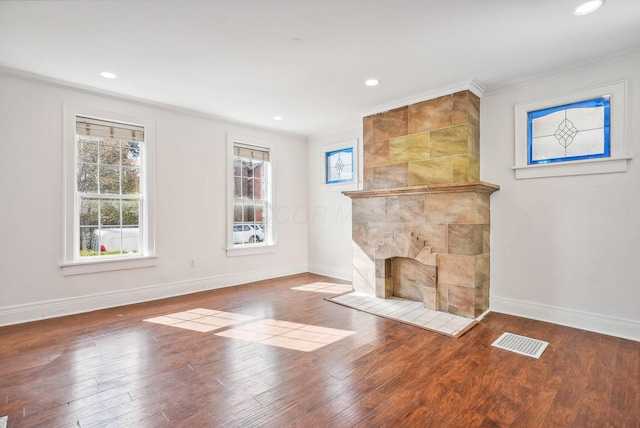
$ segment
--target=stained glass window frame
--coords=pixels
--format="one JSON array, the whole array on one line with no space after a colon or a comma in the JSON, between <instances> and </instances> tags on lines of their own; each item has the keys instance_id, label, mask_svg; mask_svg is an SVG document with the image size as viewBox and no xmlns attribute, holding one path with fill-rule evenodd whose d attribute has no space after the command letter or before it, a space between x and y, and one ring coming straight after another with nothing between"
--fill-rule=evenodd
<instances>
[{"instance_id":1,"label":"stained glass window frame","mask_svg":"<svg viewBox=\"0 0 640 428\"><path fill-rule=\"evenodd\" d=\"M351 146L342 148L328 151L325 152L325 184L330 185L335 184L339 184L350 183L354 182L355 176L355 153L354 146ZM339 155L341 154L349 154L351 163L347 164L341 163L341 165L350 165L350 177L342 179L331 179L332 175L331 171L333 167L330 161L332 156Z\"/></svg>"},{"instance_id":2,"label":"stained glass window frame","mask_svg":"<svg viewBox=\"0 0 640 428\"><path fill-rule=\"evenodd\" d=\"M514 105L514 164L512 168L516 179L523 179L626 172L630 158L628 150L628 142L630 138L630 122L626 105L629 98L628 91L629 86L628 79L625 79L587 88L579 89L569 86L565 87L566 92L556 95L547 90L547 97L538 98L530 101L519 102ZM529 113L552 108L559 108L581 102L602 98L609 96L610 103L609 138L609 156L577 158L568 157L552 162L530 163L529 124Z\"/></svg>"},{"instance_id":3,"label":"stained glass window frame","mask_svg":"<svg viewBox=\"0 0 640 428\"><path fill-rule=\"evenodd\" d=\"M530 165L600 158L610 157L611 153L610 142L610 133L611 129L610 124L610 94L605 96L558 106L554 106L538 110L528 112L527 115L528 126L527 130L528 164ZM538 159L533 159L534 142L534 138L533 124L534 120L557 112L566 111L577 109L594 108L597 107L603 107L602 128L602 152L598 153L582 154L570 156L554 157ZM573 136L577 135L584 130L577 130L569 120ZM560 128L568 119L566 118L558 127L557 134L565 132ZM562 139L558 137L558 140Z\"/></svg>"}]
</instances>

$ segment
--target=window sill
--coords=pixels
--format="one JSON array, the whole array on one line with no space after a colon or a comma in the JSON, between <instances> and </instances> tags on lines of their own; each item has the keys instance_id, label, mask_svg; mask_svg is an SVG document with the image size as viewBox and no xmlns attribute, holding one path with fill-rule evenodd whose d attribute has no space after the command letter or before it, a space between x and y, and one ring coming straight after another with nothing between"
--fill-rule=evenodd
<instances>
[{"instance_id":1,"label":"window sill","mask_svg":"<svg viewBox=\"0 0 640 428\"><path fill-rule=\"evenodd\" d=\"M276 253L277 245L273 244L270 245L245 246L241 247L230 247L225 249L227 257L231 257L253 255L272 253Z\"/></svg>"},{"instance_id":2,"label":"window sill","mask_svg":"<svg viewBox=\"0 0 640 428\"><path fill-rule=\"evenodd\" d=\"M512 167L515 171L515 179L523 179L549 177L579 175L607 173L625 172L627 168L627 163L630 157L622 157L618 158L603 158L584 161L564 162L530 165L516 166Z\"/></svg>"},{"instance_id":3,"label":"window sill","mask_svg":"<svg viewBox=\"0 0 640 428\"><path fill-rule=\"evenodd\" d=\"M142 257L135 257L123 259L95 260L60 264L63 276L81 275L87 274L111 271L124 270L151 267L155 266L157 261L158 256L146 256Z\"/></svg>"}]
</instances>

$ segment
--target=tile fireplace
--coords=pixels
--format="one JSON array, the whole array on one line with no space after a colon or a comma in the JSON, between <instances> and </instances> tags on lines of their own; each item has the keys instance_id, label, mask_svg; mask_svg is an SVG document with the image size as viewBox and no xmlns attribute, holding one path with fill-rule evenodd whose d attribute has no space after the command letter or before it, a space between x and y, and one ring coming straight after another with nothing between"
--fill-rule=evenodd
<instances>
[{"instance_id":1,"label":"tile fireplace","mask_svg":"<svg viewBox=\"0 0 640 428\"><path fill-rule=\"evenodd\" d=\"M364 175L363 190L343 192L352 199L353 243L353 286L355 290L385 298L395 296L422 302L425 307L468 317L476 317L488 308L489 289L490 219L490 196L499 186L479 181L479 98L470 91L463 91L364 118L364 139L363 143Z\"/></svg>"}]
</instances>

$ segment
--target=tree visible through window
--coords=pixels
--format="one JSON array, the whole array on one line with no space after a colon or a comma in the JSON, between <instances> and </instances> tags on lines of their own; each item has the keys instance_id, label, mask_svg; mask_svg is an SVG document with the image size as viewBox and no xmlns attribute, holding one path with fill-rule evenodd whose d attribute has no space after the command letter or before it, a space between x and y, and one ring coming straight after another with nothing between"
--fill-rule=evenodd
<instances>
[{"instance_id":1,"label":"tree visible through window","mask_svg":"<svg viewBox=\"0 0 640 428\"><path fill-rule=\"evenodd\" d=\"M100 120L78 116L76 122L76 217L77 221L76 240L77 256L81 258L130 254L138 253L141 249L142 187L142 170L144 151L144 127Z\"/></svg>"},{"instance_id":2,"label":"tree visible through window","mask_svg":"<svg viewBox=\"0 0 640 428\"><path fill-rule=\"evenodd\" d=\"M234 246L249 244L268 243L269 229L270 177L270 153L268 148L234 143L233 148L233 173L234 177L233 198L233 242Z\"/></svg>"}]
</instances>

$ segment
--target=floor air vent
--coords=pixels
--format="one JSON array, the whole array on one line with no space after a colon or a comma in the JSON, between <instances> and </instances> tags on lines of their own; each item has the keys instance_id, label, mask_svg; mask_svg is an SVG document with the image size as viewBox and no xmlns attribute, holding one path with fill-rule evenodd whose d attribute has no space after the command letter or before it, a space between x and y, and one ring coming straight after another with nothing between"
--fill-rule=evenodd
<instances>
[{"instance_id":1,"label":"floor air vent","mask_svg":"<svg viewBox=\"0 0 640 428\"><path fill-rule=\"evenodd\" d=\"M491 345L493 346L535 358L539 358L549 343L543 341L505 332Z\"/></svg>"}]
</instances>

